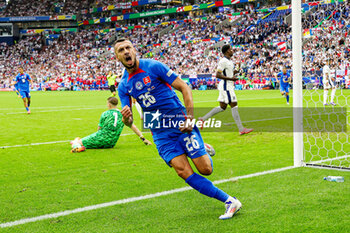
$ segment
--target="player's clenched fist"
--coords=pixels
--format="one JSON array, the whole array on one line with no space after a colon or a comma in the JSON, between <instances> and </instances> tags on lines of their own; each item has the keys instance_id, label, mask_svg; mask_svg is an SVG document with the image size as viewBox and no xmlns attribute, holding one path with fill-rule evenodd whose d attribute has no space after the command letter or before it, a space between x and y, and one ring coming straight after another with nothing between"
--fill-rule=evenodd
<instances>
[{"instance_id":1,"label":"player's clenched fist","mask_svg":"<svg viewBox=\"0 0 350 233\"><path fill-rule=\"evenodd\" d=\"M132 112L129 106L125 105L127 106L124 106L121 112L122 116L123 116L123 120L122 120L125 125L130 126L133 122L132 116Z\"/></svg>"},{"instance_id":2,"label":"player's clenched fist","mask_svg":"<svg viewBox=\"0 0 350 233\"><path fill-rule=\"evenodd\" d=\"M191 133L191 132L193 129L193 125L191 123L192 118L187 118L183 125L180 125L180 128L179 128L182 133Z\"/></svg>"}]
</instances>

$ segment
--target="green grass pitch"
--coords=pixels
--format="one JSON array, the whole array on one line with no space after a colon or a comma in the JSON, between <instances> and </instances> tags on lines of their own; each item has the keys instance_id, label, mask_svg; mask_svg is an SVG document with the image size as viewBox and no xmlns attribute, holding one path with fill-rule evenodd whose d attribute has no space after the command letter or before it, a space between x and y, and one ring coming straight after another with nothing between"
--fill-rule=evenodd
<instances>
[{"instance_id":1,"label":"green grass pitch","mask_svg":"<svg viewBox=\"0 0 350 233\"><path fill-rule=\"evenodd\" d=\"M13 221L127 198L140 196L188 186L160 158L154 145L146 148L127 126L114 149L89 150L78 154L71 154L69 141L78 136L83 137L96 131L100 114L106 110L106 99L111 93L107 91L92 91L90 92L32 92L31 116L26 114L21 100L13 93L0 93L0 146L19 146L0 149L0 224ZM243 208L233 219L222 221L217 219L225 211L222 203L204 196L192 190L70 215L6 228L0 228L0 232L348 232L350 221L350 172L308 168L297 168L276 173L219 184L218 187L241 200ZM293 165L293 134L284 132L255 132L240 137L232 125L232 132L202 132L204 141L214 146L216 153L214 159L214 172L208 179L215 181ZM278 91L236 91L240 107L288 107ZM193 91L195 107L212 107L217 106L218 91ZM323 177L329 175L340 175L345 177L345 183L323 182ZM52 144L27 145L33 143L44 143L57 142ZM137 113L134 120L140 126ZM343 91L343 96L349 96L350 92ZM248 128L255 123L245 123ZM151 134L145 134L146 138L151 139ZM347 101L346 97L337 101Z\"/></svg>"}]
</instances>

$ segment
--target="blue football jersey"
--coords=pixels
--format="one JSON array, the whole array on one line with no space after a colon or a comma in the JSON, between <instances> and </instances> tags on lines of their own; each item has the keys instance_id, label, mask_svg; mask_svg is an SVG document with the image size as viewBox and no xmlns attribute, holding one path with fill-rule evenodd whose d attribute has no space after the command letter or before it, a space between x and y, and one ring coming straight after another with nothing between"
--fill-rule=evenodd
<instances>
[{"instance_id":1,"label":"blue football jersey","mask_svg":"<svg viewBox=\"0 0 350 233\"><path fill-rule=\"evenodd\" d=\"M124 74L118 87L118 93L123 107L127 105L131 108L131 97L135 98L142 108L144 112L154 112L158 110L162 115L160 118L167 115L180 115L184 116L186 112L185 108L172 88L171 85L178 76L169 67L162 63L151 59L139 59L139 67L137 71L130 74L125 70ZM171 129L164 129L161 125L160 128L152 130L154 139L163 137L160 134L166 130L169 134L173 130L179 131L178 127L174 127Z\"/></svg>"},{"instance_id":2,"label":"blue football jersey","mask_svg":"<svg viewBox=\"0 0 350 233\"><path fill-rule=\"evenodd\" d=\"M30 76L28 75L30 74L24 73L22 74L18 74L15 79L17 82L17 89L22 90L20 91L25 91L29 92L29 80L31 80Z\"/></svg>"},{"instance_id":3,"label":"blue football jersey","mask_svg":"<svg viewBox=\"0 0 350 233\"><path fill-rule=\"evenodd\" d=\"M131 108L131 102L130 97L135 98L144 111L153 111L158 109L162 109L166 110L171 109L182 109L183 105L174 91L171 86L173 82L178 76L171 69L161 62L149 59L139 59L139 67L137 71L131 74L130 74L125 70L124 74L118 87L119 96L123 107L127 105Z\"/></svg>"},{"instance_id":4,"label":"blue football jersey","mask_svg":"<svg viewBox=\"0 0 350 233\"><path fill-rule=\"evenodd\" d=\"M283 72L279 72L277 76L278 76L280 81L280 85L284 86L288 86L289 84L288 80L290 77L290 73L287 72L285 75Z\"/></svg>"}]
</instances>

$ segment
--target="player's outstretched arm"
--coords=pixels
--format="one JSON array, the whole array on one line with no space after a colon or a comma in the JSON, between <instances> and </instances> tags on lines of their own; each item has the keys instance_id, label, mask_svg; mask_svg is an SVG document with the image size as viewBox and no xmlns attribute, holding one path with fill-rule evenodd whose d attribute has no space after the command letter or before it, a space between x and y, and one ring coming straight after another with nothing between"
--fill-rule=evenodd
<instances>
[{"instance_id":1,"label":"player's outstretched arm","mask_svg":"<svg viewBox=\"0 0 350 233\"><path fill-rule=\"evenodd\" d=\"M188 124L188 122L192 120L193 118L193 100L192 93L190 88L183 80L178 77L177 77L172 84L173 87L181 92L183 96L184 102L186 109L187 113L187 124L183 127L180 127L180 131L184 133L188 133L192 131L193 128L192 128L191 124Z\"/></svg>"},{"instance_id":2,"label":"player's outstretched arm","mask_svg":"<svg viewBox=\"0 0 350 233\"><path fill-rule=\"evenodd\" d=\"M18 78L17 80L18 74L13 80L11 84L12 85L14 86L15 85L18 83Z\"/></svg>"},{"instance_id":3,"label":"player's outstretched arm","mask_svg":"<svg viewBox=\"0 0 350 233\"><path fill-rule=\"evenodd\" d=\"M225 76L225 74L224 76L222 72L218 70L216 74L216 78L223 79L223 80L236 81L239 79L235 77L231 78Z\"/></svg>"},{"instance_id":4,"label":"player's outstretched arm","mask_svg":"<svg viewBox=\"0 0 350 233\"><path fill-rule=\"evenodd\" d=\"M143 136L141 132L137 127L136 125L132 124L131 128L136 135L139 136L139 137L143 142L145 145L152 145L152 143Z\"/></svg>"},{"instance_id":5,"label":"player's outstretched arm","mask_svg":"<svg viewBox=\"0 0 350 233\"><path fill-rule=\"evenodd\" d=\"M129 106L127 105L125 106L124 106L121 112L122 116L123 114L123 118L122 120L125 125L129 127L131 127L133 123L132 112Z\"/></svg>"}]
</instances>

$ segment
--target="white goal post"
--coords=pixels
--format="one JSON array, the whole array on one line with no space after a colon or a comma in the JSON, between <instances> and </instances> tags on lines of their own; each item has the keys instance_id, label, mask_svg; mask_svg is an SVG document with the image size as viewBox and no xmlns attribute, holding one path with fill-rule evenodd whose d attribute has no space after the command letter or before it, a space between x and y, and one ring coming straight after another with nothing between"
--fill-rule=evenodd
<instances>
[{"instance_id":1,"label":"white goal post","mask_svg":"<svg viewBox=\"0 0 350 233\"><path fill-rule=\"evenodd\" d=\"M293 103L293 154L295 167L307 166L345 170L350 171L350 135L348 131L350 127L349 113L347 109L350 105L350 56L343 51L350 46L350 5L349 0L327 0L303 3L299 0L293 0L291 5L292 11L292 39ZM332 75L332 79L322 72L327 65ZM326 118L315 118L314 112L319 115L325 114ZM323 82L328 83L328 79L335 83L327 87ZM328 130L327 124L336 130ZM305 114L310 111L314 113Z\"/></svg>"},{"instance_id":2,"label":"white goal post","mask_svg":"<svg viewBox=\"0 0 350 233\"><path fill-rule=\"evenodd\" d=\"M302 79L302 31L301 0L292 0L292 40L293 68L293 114L293 142L294 164L295 167L299 167L303 165L303 114L301 110L303 106Z\"/></svg>"}]
</instances>

